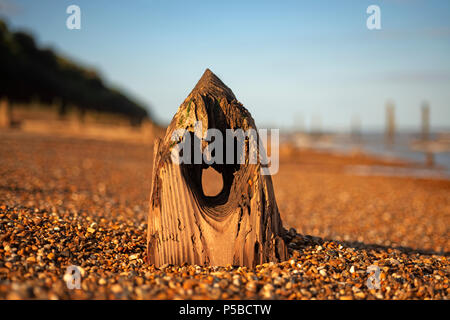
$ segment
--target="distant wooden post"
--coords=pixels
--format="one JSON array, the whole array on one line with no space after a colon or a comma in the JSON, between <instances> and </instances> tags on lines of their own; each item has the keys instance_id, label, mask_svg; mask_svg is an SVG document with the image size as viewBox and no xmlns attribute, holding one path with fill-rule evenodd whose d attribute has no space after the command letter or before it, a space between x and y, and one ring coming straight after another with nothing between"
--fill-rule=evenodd
<instances>
[{"instance_id":1,"label":"distant wooden post","mask_svg":"<svg viewBox=\"0 0 450 320\"><path fill-rule=\"evenodd\" d=\"M79 106L78 111L78 118L80 126L83 126L85 124L86 118L86 109L84 108L80 108Z\"/></svg>"},{"instance_id":2,"label":"distant wooden post","mask_svg":"<svg viewBox=\"0 0 450 320\"><path fill-rule=\"evenodd\" d=\"M359 116L358 115L354 115L351 120L351 126L350 133L352 138L358 140L360 140L361 136L361 120Z\"/></svg>"},{"instance_id":3,"label":"distant wooden post","mask_svg":"<svg viewBox=\"0 0 450 320\"><path fill-rule=\"evenodd\" d=\"M429 140L430 130L430 108L428 103L426 102L425 101L422 105L422 112L421 116L422 120L422 140Z\"/></svg>"},{"instance_id":4,"label":"distant wooden post","mask_svg":"<svg viewBox=\"0 0 450 320\"><path fill-rule=\"evenodd\" d=\"M421 119L422 125L422 139L425 143L427 145L429 144L430 136L430 108L428 102L424 101L422 105ZM427 166L433 166L434 164L434 155L432 151L427 146L425 153L425 161Z\"/></svg>"},{"instance_id":5,"label":"distant wooden post","mask_svg":"<svg viewBox=\"0 0 450 320\"><path fill-rule=\"evenodd\" d=\"M322 120L320 115L316 114L315 116L314 114L311 120L310 133L313 135L319 136L322 135Z\"/></svg>"},{"instance_id":6,"label":"distant wooden post","mask_svg":"<svg viewBox=\"0 0 450 320\"><path fill-rule=\"evenodd\" d=\"M8 102L6 98L4 98L0 100L0 128L9 128L11 124L11 119L10 110Z\"/></svg>"},{"instance_id":7,"label":"distant wooden post","mask_svg":"<svg viewBox=\"0 0 450 320\"><path fill-rule=\"evenodd\" d=\"M61 120L66 118L67 116L67 110L68 112L67 104L65 99L59 99L58 104L58 115L60 119Z\"/></svg>"},{"instance_id":8,"label":"distant wooden post","mask_svg":"<svg viewBox=\"0 0 450 320\"><path fill-rule=\"evenodd\" d=\"M152 141L153 138L154 140L154 127L151 121L147 119L144 119L141 123L140 129L142 135L146 142L147 141Z\"/></svg>"},{"instance_id":9,"label":"distant wooden post","mask_svg":"<svg viewBox=\"0 0 450 320\"><path fill-rule=\"evenodd\" d=\"M389 101L386 105L386 141L390 144L394 143L395 133L395 107L393 103Z\"/></svg>"}]
</instances>

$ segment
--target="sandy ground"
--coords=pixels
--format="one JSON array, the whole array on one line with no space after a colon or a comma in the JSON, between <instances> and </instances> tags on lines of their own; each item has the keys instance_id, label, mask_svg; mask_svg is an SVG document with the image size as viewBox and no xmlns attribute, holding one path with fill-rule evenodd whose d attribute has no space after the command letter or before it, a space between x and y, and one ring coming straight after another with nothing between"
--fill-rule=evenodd
<instances>
[{"instance_id":1,"label":"sandy ground","mask_svg":"<svg viewBox=\"0 0 450 320\"><path fill-rule=\"evenodd\" d=\"M382 161L362 155L345 156L306 151L282 150L280 170L273 178L278 205L286 228L296 227L298 234L291 230L289 240L291 258L286 262L265 264L253 269L234 267L164 266L161 270L145 264L145 242L152 155L152 146L131 143L45 136L12 130L0 132L0 298L14 299L27 298L61 298L154 299L189 298L340 299L448 299L450 295L449 283L450 219L450 180L369 176L359 176L352 173L352 165L405 167L406 163ZM63 278L68 265L80 265L82 273L81 290L69 290ZM380 288L367 288L368 269L371 265L379 267Z\"/></svg>"}]
</instances>

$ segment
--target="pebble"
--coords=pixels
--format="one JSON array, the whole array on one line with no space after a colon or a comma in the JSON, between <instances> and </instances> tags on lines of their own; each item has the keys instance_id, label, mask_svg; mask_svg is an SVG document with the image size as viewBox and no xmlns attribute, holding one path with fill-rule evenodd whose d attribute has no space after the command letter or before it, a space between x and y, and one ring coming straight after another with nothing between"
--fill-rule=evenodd
<instances>
[{"instance_id":1,"label":"pebble","mask_svg":"<svg viewBox=\"0 0 450 320\"><path fill-rule=\"evenodd\" d=\"M334 180L338 173L302 171L303 179L286 180L286 188L275 188L279 194L286 193L290 200L276 197L286 224L293 225L302 220L302 231L311 232L314 236L299 234L292 228L287 233L289 259L278 263L264 263L253 268L165 265L158 268L146 263L146 226L148 193L150 182L152 148L146 146L54 137L50 138L2 133L0 148L2 181L10 187L3 189L0 211L0 299L254 299L450 299L448 257L442 253L450 250L439 215L446 210L444 198L448 197L445 182L427 181L427 188L418 189L419 182L406 179L392 180L391 186L399 198L415 194L411 204L390 198L393 193L372 184L382 184L385 178L357 178L349 175L348 180L358 179L358 188L352 190L345 180ZM68 290L66 268L71 265L80 266L82 290ZM372 265L380 266L381 290L367 289L367 268ZM349 188L350 200L339 207L343 201L333 202L335 195L330 189L332 185ZM355 214L366 217L363 223L371 226L371 231L363 233ZM62 172L55 176L48 163ZM406 243L401 249L394 239L400 239ZM15 166L19 158L24 168ZM337 220L330 208L343 219ZM283 174L282 168L274 180ZM294 170L292 177L299 177ZM291 191L297 196L288 196Z\"/></svg>"},{"instance_id":2,"label":"pebble","mask_svg":"<svg viewBox=\"0 0 450 320\"><path fill-rule=\"evenodd\" d=\"M133 254L129 256L129 260L134 260L138 259L139 255L140 254Z\"/></svg>"}]
</instances>

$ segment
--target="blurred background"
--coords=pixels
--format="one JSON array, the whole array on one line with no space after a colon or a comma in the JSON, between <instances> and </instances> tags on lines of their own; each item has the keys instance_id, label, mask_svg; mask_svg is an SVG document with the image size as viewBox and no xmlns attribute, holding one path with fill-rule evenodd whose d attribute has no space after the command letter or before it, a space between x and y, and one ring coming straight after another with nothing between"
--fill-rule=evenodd
<instances>
[{"instance_id":1,"label":"blurred background","mask_svg":"<svg viewBox=\"0 0 450 320\"><path fill-rule=\"evenodd\" d=\"M283 140L300 147L313 147L337 150L360 150L391 156L401 156L417 161L449 167L450 87L450 3L446 1L376 1L380 8L381 30L368 30L366 21L370 15L365 10L374 1L285 1L278 3L271 1L228 1L224 3L167 1L136 1L126 6L110 1L54 1L0 0L1 95L12 109L11 124L32 130L47 130L50 122L56 129L62 120L66 121L59 131L79 130L78 123L127 124L142 127L147 134L153 134L155 124L164 125L168 123L178 107L207 67L214 71L235 93L238 98L251 112L260 128L280 128ZM70 14L65 11L73 3L81 8L81 29L68 29L65 24ZM100 129L91 127L84 133L117 135L117 131L104 126ZM49 121L44 125L36 120L42 117ZM44 115L41 110L54 111Z\"/></svg>"},{"instance_id":2,"label":"blurred background","mask_svg":"<svg viewBox=\"0 0 450 320\"><path fill-rule=\"evenodd\" d=\"M381 30L368 30L366 22L370 15L365 11L374 1L284 1L280 3L269 1L228 1L224 3L197 1L136 1L124 7L120 2L102 1L54 1L0 0L0 37L1 59L0 96L8 100L11 110L10 125L31 130L46 131L50 125L66 133L70 130L98 135L123 136L126 129L112 130L106 124L132 125L136 140L154 133L157 124L165 126L206 68L213 70L235 93L238 98L251 112L260 128L281 128L282 142L289 142L298 147L312 147L339 151L358 150L449 167L450 87L450 3L446 1L397 0L375 1L380 9ZM72 3L80 7L81 29L68 29L65 24L70 15L66 10ZM79 123L102 123L101 129L89 126L80 131ZM46 124L36 121L45 116ZM44 116L42 110L53 110Z\"/></svg>"}]
</instances>

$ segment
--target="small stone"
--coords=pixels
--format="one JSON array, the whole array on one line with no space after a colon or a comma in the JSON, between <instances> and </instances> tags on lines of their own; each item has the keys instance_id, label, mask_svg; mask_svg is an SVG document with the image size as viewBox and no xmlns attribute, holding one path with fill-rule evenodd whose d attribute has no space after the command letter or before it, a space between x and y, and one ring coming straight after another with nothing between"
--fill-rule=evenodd
<instances>
[{"instance_id":1,"label":"small stone","mask_svg":"<svg viewBox=\"0 0 450 320\"><path fill-rule=\"evenodd\" d=\"M291 237L295 237L297 233L296 229L294 228L290 228L288 232L288 233Z\"/></svg>"},{"instance_id":2,"label":"small stone","mask_svg":"<svg viewBox=\"0 0 450 320\"><path fill-rule=\"evenodd\" d=\"M118 284L114 284L116 285L111 286L111 291L116 294L118 294L122 292L123 291L121 286Z\"/></svg>"},{"instance_id":3,"label":"small stone","mask_svg":"<svg viewBox=\"0 0 450 320\"><path fill-rule=\"evenodd\" d=\"M188 279L183 282L183 289L185 290L189 290L194 288L197 284L198 283L194 280L192 279Z\"/></svg>"},{"instance_id":4,"label":"small stone","mask_svg":"<svg viewBox=\"0 0 450 320\"><path fill-rule=\"evenodd\" d=\"M357 292L354 294L356 298L360 299L364 299L366 296L363 292L359 291L361 292Z\"/></svg>"},{"instance_id":5,"label":"small stone","mask_svg":"<svg viewBox=\"0 0 450 320\"><path fill-rule=\"evenodd\" d=\"M265 299L271 299L275 296L274 295L272 291L263 291L263 294L262 294Z\"/></svg>"},{"instance_id":6,"label":"small stone","mask_svg":"<svg viewBox=\"0 0 450 320\"><path fill-rule=\"evenodd\" d=\"M223 279L224 280L220 280L218 283L219 287L223 289L227 288L229 284L227 280Z\"/></svg>"},{"instance_id":7,"label":"small stone","mask_svg":"<svg viewBox=\"0 0 450 320\"><path fill-rule=\"evenodd\" d=\"M70 252L66 250L61 252L61 256L68 257L70 256Z\"/></svg>"},{"instance_id":8,"label":"small stone","mask_svg":"<svg viewBox=\"0 0 450 320\"><path fill-rule=\"evenodd\" d=\"M257 283L254 281L248 281L246 285L246 289L251 292L256 292L257 290Z\"/></svg>"},{"instance_id":9,"label":"small stone","mask_svg":"<svg viewBox=\"0 0 450 320\"><path fill-rule=\"evenodd\" d=\"M273 284L277 286L282 286L285 281L284 279L280 277L277 277L273 279Z\"/></svg>"},{"instance_id":10,"label":"small stone","mask_svg":"<svg viewBox=\"0 0 450 320\"><path fill-rule=\"evenodd\" d=\"M263 290L268 291L272 291L274 290L274 286L272 284L268 283L269 284L265 284L263 287Z\"/></svg>"}]
</instances>

